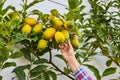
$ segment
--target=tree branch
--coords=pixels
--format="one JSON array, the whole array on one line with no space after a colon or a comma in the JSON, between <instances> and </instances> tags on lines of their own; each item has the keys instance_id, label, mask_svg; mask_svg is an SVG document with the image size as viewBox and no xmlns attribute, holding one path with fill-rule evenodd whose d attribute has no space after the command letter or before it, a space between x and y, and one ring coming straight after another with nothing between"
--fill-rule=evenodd
<instances>
[{"instance_id":1,"label":"tree branch","mask_svg":"<svg viewBox=\"0 0 120 80\"><path fill-rule=\"evenodd\" d=\"M69 75L64 72L59 68L52 62L52 55L51 51L49 51L50 55L49 53L50 57L49 62L46 63L53 65L52 66L58 70L56 71L58 71L72 80L76 80L71 76Z\"/></svg>"}]
</instances>

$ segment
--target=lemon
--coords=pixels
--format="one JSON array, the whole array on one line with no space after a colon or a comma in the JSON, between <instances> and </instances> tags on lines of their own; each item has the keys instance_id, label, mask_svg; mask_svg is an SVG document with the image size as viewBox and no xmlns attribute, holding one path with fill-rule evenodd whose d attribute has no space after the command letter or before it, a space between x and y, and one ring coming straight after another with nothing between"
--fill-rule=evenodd
<instances>
[{"instance_id":1,"label":"lemon","mask_svg":"<svg viewBox=\"0 0 120 80\"><path fill-rule=\"evenodd\" d=\"M43 50L47 47L47 41L43 39L40 39L38 43L38 44L37 48Z\"/></svg>"},{"instance_id":2,"label":"lemon","mask_svg":"<svg viewBox=\"0 0 120 80\"><path fill-rule=\"evenodd\" d=\"M53 18L51 21L52 25L56 28L60 28L63 24L62 20L61 20L58 18Z\"/></svg>"},{"instance_id":3,"label":"lemon","mask_svg":"<svg viewBox=\"0 0 120 80\"><path fill-rule=\"evenodd\" d=\"M80 30L77 30L77 35L81 38L84 36L78 31Z\"/></svg>"},{"instance_id":4,"label":"lemon","mask_svg":"<svg viewBox=\"0 0 120 80\"><path fill-rule=\"evenodd\" d=\"M48 40L53 38L55 34L56 31L55 28L51 27L49 28L47 28L44 33L44 39Z\"/></svg>"},{"instance_id":5,"label":"lemon","mask_svg":"<svg viewBox=\"0 0 120 80\"><path fill-rule=\"evenodd\" d=\"M40 23L41 24L36 24L33 28L33 32L38 33L42 31L42 24Z\"/></svg>"},{"instance_id":6,"label":"lemon","mask_svg":"<svg viewBox=\"0 0 120 80\"><path fill-rule=\"evenodd\" d=\"M65 41L65 39L63 33L59 31L58 30L55 34L55 39L58 44Z\"/></svg>"},{"instance_id":7,"label":"lemon","mask_svg":"<svg viewBox=\"0 0 120 80\"><path fill-rule=\"evenodd\" d=\"M72 29L74 25L75 24L71 21L66 21L64 24L65 29Z\"/></svg>"},{"instance_id":8,"label":"lemon","mask_svg":"<svg viewBox=\"0 0 120 80\"><path fill-rule=\"evenodd\" d=\"M73 38L72 36L71 43L74 48L78 48L79 46L79 42L75 36Z\"/></svg>"},{"instance_id":9,"label":"lemon","mask_svg":"<svg viewBox=\"0 0 120 80\"><path fill-rule=\"evenodd\" d=\"M80 38L82 38L84 36L79 32L77 33Z\"/></svg>"},{"instance_id":10,"label":"lemon","mask_svg":"<svg viewBox=\"0 0 120 80\"><path fill-rule=\"evenodd\" d=\"M50 20L55 18L55 15L54 17L51 13L49 16L49 18Z\"/></svg>"},{"instance_id":11,"label":"lemon","mask_svg":"<svg viewBox=\"0 0 120 80\"><path fill-rule=\"evenodd\" d=\"M31 25L35 25L37 22L35 18L33 18L27 17L29 18L25 18L25 23Z\"/></svg>"},{"instance_id":12,"label":"lemon","mask_svg":"<svg viewBox=\"0 0 120 80\"><path fill-rule=\"evenodd\" d=\"M21 31L22 33L26 33L29 34L31 32L32 28L30 25L26 24L22 27Z\"/></svg>"},{"instance_id":13,"label":"lemon","mask_svg":"<svg viewBox=\"0 0 120 80\"><path fill-rule=\"evenodd\" d=\"M65 38L65 40L68 40L69 38L69 34L67 30L63 30L60 32L62 32Z\"/></svg>"}]
</instances>

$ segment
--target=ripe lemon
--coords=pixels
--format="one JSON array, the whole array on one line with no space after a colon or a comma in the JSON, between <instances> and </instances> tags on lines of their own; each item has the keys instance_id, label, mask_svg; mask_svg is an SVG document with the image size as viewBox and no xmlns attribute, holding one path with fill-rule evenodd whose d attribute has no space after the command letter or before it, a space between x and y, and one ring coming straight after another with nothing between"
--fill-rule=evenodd
<instances>
[{"instance_id":1,"label":"ripe lemon","mask_svg":"<svg viewBox=\"0 0 120 80\"><path fill-rule=\"evenodd\" d=\"M29 34L31 32L32 28L30 25L26 24L22 27L21 31L22 33L26 33Z\"/></svg>"},{"instance_id":2,"label":"ripe lemon","mask_svg":"<svg viewBox=\"0 0 120 80\"><path fill-rule=\"evenodd\" d=\"M64 24L65 29L72 29L74 25L75 24L71 21L66 21Z\"/></svg>"},{"instance_id":3,"label":"ripe lemon","mask_svg":"<svg viewBox=\"0 0 120 80\"><path fill-rule=\"evenodd\" d=\"M53 18L51 21L52 25L56 28L60 28L63 24L62 20L61 20L57 18Z\"/></svg>"},{"instance_id":4,"label":"ripe lemon","mask_svg":"<svg viewBox=\"0 0 120 80\"><path fill-rule=\"evenodd\" d=\"M78 48L79 46L79 42L76 37L72 37L71 42L71 43L74 48Z\"/></svg>"},{"instance_id":5,"label":"ripe lemon","mask_svg":"<svg viewBox=\"0 0 120 80\"><path fill-rule=\"evenodd\" d=\"M59 31L58 30L55 34L55 39L58 44L65 41L65 39L63 33Z\"/></svg>"},{"instance_id":6,"label":"ripe lemon","mask_svg":"<svg viewBox=\"0 0 120 80\"><path fill-rule=\"evenodd\" d=\"M27 17L29 18L25 18L25 23L31 25L35 25L37 22L35 18L33 18Z\"/></svg>"},{"instance_id":7,"label":"ripe lemon","mask_svg":"<svg viewBox=\"0 0 120 80\"><path fill-rule=\"evenodd\" d=\"M42 31L42 24L36 24L33 28L33 32L38 33Z\"/></svg>"},{"instance_id":8,"label":"ripe lemon","mask_svg":"<svg viewBox=\"0 0 120 80\"><path fill-rule=\"evenodd\" d=\"M49 28L47 28L44 33L44 39L48 40L53 38L55 34L56 31L55 28L51 27Z\"/></svg>"},{"instance_id":9,"label":"ripe lemon","mask_svg":"<svg viewBox=\"0 0 120 80\"><path fill-rule=\"evenodd\" d=\"M65 40L68 40L69 38L69 34L67 30L63 30L60 32L62 32L65 38Z\"/></svg>"},{"instance_id":10,"label":"ripe lemon","mask_svg":"<svg viewBox=\"0 0 120 80\"><path fill-rule=\"evenodd\" d=\"M47 41L43 39L39 40L37 48L41 50L44 50L47 46Z\"/></svg>"}]
</instances>

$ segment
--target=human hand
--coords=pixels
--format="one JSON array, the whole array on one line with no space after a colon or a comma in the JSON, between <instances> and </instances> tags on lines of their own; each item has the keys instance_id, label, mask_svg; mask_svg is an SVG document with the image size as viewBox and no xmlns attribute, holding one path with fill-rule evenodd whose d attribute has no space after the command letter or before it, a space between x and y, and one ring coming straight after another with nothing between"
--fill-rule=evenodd
<instances>
[{"instance_id":1,"label":"human hand","mask_svg":"<svg viewBox=\"0 0 120 80\"><path fill-rule=\"evenodd\" d=\"M67 42L60 44L59 48L60 46L60 50L64 58L67 62L71 60L73 58L75 58L75 56L73 48L70 42L70 40L67 41Z\"/></svg>"},{"instance_id":2,"label":"human hand","mask_svg":"<svg viewBox=\"0 0 120 80\"><path fill-rule=\"evenodd\" d=\"M62 55L67 62L68 64L71 68L71 69L73 72L80 67L80 65L76 58L75 57L74 51L72 46L70 42L70 40L69 40L65 43L60 44L59 48L60 46L60 50L62 54Z\"/></svg>"}]
</instances>

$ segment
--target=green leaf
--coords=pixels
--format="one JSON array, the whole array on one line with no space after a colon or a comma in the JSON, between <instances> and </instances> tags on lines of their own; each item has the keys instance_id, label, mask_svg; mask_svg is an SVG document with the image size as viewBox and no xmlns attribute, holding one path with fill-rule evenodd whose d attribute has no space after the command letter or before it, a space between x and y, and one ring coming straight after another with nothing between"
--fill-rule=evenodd
<instances>
[{"instance_id":1,"label":"green leaf","mask_svg":"<svg viewBox=\"0 0 120 80\"><path fill-rule=\"evenodd\" d=\"M104 77L115 73L117 68L116 67L113 67L105 69L102 75L102 77Z\"/></svg>"},{"instance_id":2,"label":"green leaf","mask_svg":"<svg viewBox=\"0 0 120 80\"><path fill-rule=\"evenodd\" d=\"M120 54L120 51L117 46L110 45L112 46L109 46L113 49L112 50L119 54Z\"/></svg>"},{"instance_id":3,"label":"green leaf","mask_svg":"<svg viewBox=\"0 0 120 80\"><path fill-rule=\"evenodd\" d=\"M120 58L117 58L117 61L120 66Z\"/></svg>"},{"instance_id":4,"label":"green leaf","mask_svg":"<svg viewBox=\"0 0 120 80\"><path fill-rule=\"evenodd\" d=\"M6 47L8 52L13 52L14 50L14 45L7 45Z\"/></svg>"},{"instance_id":5,"label":"green leaf","mask_svg":"<svg viewBox=\"0 0 120 80\"><path fill-rule=\"evenodd\" d=\"M98 70L95 66L87 64L83 64L90 69L94 74L97 80L101 80L101 78L100 74Z\"/></svg>"},{"instance_id":6,"label":"green leaf","mask_svg":"<svg viewBox=\"0 0 120 80\"><path fill-rule=\"evenodd\" d=\"M38 72L42 70L46 70L47 66L45 65L38 65L38 66L34 68L29 72Z\"/></svg>"},{"instance_id":7,"label":"green leaf","mask_svg":"<svg viewBox=\"0 0 120 80\"><path fill-rule=\"evenodd\" d=\"M97 52L93 52L89 54L89 56L93 56L97 55Z\"/></svg>"},{"instance_id":8,"label":"green leaf","mask_svg":"<svg viewBox=\"0 0 120 80\"><path fill-rule=\"evenodd\" d=\"M26 75L24 71L15 71L15 72L17 76L18 80L26 80Z\"/></svg>"},{"instance_id":9,"label":"green leaf","mask_svg":"<svg viewBox=\"0 0 120 80\"><path fill-rule=\"evenodd\" d=\"M57 57L64 61L65 62L66 62L62 55L58 54L54 56Z\"/></svg>"},{"instance_id":10,"label":"green leaf","mask_svg":"<svg viewBox=\"0 0 120 80\"><path fill-rule=\"evenodd\" d=\"M68 74L72 71L71 70L65 67L64 66L64 71L67 75Z\"/></svg>"},{"instance_id":11,"label":"green leaf","mask_svg":"<svg viewBox=\"0 0 120 80\"><path fill-rule=\"evenodd\" d=\"M14 52L11 56L10 54L10 57L8 57L13 59L21 57L23 54L23 52L19 51Z\"/></svg>"},{"instance_id":12,"label":"green leaf","mask_svg":"<svg viewBox=\"0 0 120 80\"><path fill-rule=\"evenodd\" d=\"M30 65L26 65L22 66L19 66L14 69L13 72L22 71L26 69L30 69Z\"/></svg>"},{"instance_id":13,"label":"green leaf","mask_svg":"<svg viewBox=\"0 0 120 80\"><path fill-rule=\"evenodd\" d=\"M45 63L49 60L42 58L41 59L34 61L33 64L38 64Z\"/></svg>"},{"instance_id":14,"label":"green leaf","mask_svg":"<svg viewBox=\"0 0 120 80\"><path fill-rule=\"evenodd\" d=\"M30 79L33 80L40 80L40 78L32 78L34 79Z\"/></svg>"},{"instance_id":15,"label":"green leaf","mask_svg":"<svg viewBox=\"0 0 120 80\"><path fill-rule=\"evenodd\" d=\"M48 74L53 80L57 80L57 76L56 73L50 70L46 72L48 73Z\"/></svg>"},{"instance_id":16,"label":"green leaf","mask_svg":"<svg viewBox=\"0 0 120 80\"><path fill-rule=\"evenodd\" d=\"M0 63L2 63L8 59L9 54L6 48L4 47L2 48L0 48Z\"/></svg>"},{"instance_id":17,"label":"green leaf","mask_svg":"<svg viewBox=\"0 0 120 80\"><path fill-rule=\"evenodd\" d=\"M41 56L50 51L51 49L47 47L47 48L41 51L40 49L36 54L39 56Z\"/></svg>"},{"instance_id":18,"label":"green leaf","mask_svg":"<svg viewBox=\"0 0 120 80\"><path fill-rule=\"evenodd\" d=\"M110 66L112 64L112 60L107 60L106 62L106 66Z\"/></svg>"},{"instance_id":19,"label":"green leaf","mask_svg":"<svg viewBox=\"0 0 120 80\"><path fill-rule=\"evenodd\" d=\"M2 76L0 74L0 80L2 80Z\"/></svg>"},{"instance_id":20,"label":"green leaf","mask_svg":"<svg viewBox=\"0 0 120 80\"><path fill-rule=\"evenodd\" d=\"M47 66L45 65L39 65L35 67L36 68L31 69L30 74L31 79L33 77L39 76L45 72L47 68Z\"/></svg>"},{"instance_id":21,"label":"green leaf","mask_svg":"<svg viewBox=\"0 0 120 80\"><path fill-rule=\"evenodd\" d=\"M8 12L9 9L10 11L10 9L15 11L15 7L10 5L6 7L3 11L4 14Z\"/></svg>"},{"instance_id":22,"label":"green leaf","mask_svg":"<svg viewBox=\"0 0 120 80\"><path fill-rule=\"evenodd\" d=\"M0 37L0 44L2 47L5 43L5 40L4 39Z\"/></svg>"},{"instance_id":23,"label":"green leaf","mask_svg":"<svg viewBox=\"0 0 120 80\"><path fill-rule=\"evenodd\" d=\"M26 65L22 66L19 66L15 68L12 72L16 73L18 80L26 80L26 75L24 71L26 69L30 69L30 65Z\"/></svg>"},{"instance_id":24,"label":"green leaf","mask_svg":"<svg viewBox=\"0 0 120 80\"><path fill-rule=\"evenodd\" d=\"M16 66L16 63L14 62L7 62L3 65L2 69L13 66Z\"/></svg>"},{"instance_id":25,"label":"green leaf","mask_svg":"<svg viewBox=\"0 0 120 80\"><path fill-rule=\"evenodd\" d=\"M50 80L50 78L49 74L45 73L44 72L43 78L44 76L44 80Z\"/></svg>"},{"instance_id":26,"label":"green leaf","mask_svg":"<svg viewBox=\"0 0 120 80\"><path fill-rule=\"evenodd\" d=\"M22 33L17 33L17 34L12 36L11 39L12 37L11 42L12 43L14 43L19 42L25 39L27 39L27 34L24 33L20 34Z\"/></svg>"},{"instance_id":27,"label":"green leaf","mask_svg":"<svg viewBox=\"0 0 120 80\"><path fill-rule=\"evenodd\" d=\"M21 51L22 51L24 56L27 60L31 62L32 60L31 54L30 50L26 48L22 48Z\"/></svg>"},{"instance_id":28,"label":"green leaf","mask_svg":"<svg viewBox=\"0 0 120 80\"><path fill-rule=\"evenodd\" d=\"M0 0L0 10L2 10L3 7L5 2L7 1L5 0L1 0L3 1Z\"/></svg>"},{"instance_id":29,"label":"green leaf","mask_svg":"<svg viewBox=\"0 0 120 80\"><path fill-rule=\"evenodd\" d=\"M55 9L53 9L50 11L52 15L58 17L59 16L59 12Z\"/></svg>"},{"instance_id":30,"label":"green leaf","mask_svg":"<svg viewBox=\"0 0 120 80\"><path fill-rule=\"evenodd\" d=\"M69 10L72 10L76 8L77 3L75 2L78 0L68 0Z\"/></svg>"}]
</instances>

